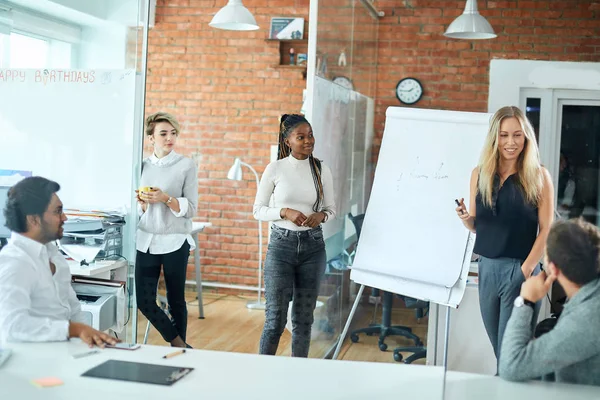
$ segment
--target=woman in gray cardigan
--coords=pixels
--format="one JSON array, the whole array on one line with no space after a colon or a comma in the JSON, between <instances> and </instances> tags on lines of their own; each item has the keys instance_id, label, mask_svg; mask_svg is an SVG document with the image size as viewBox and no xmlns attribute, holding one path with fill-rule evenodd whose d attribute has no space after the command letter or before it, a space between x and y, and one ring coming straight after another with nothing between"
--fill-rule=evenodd
<instances>
[{"instance_id":1,"label":"woman in gray cardigan","mask_svg":"<svg viewBox=\"0 0 600 400\"><path fill-rule=\"evenodd\" d=\"M192 218L196 214L198 194L197 165L192 160L173 151L180 131L179 123L171 114L160 112L149 116L146 121L146 136L154 147L154 153L143 161L140 188L137 192L138 210L141 216L138 225L136 246L137 250L135 274L136 294L137 305L141 312L155 327L166 341L175 347L191 347L186 344L187 310L184 292L189 252L194 249L194 242L191 236ZM173 321L158 307L156 301L158 281L162 267L163 268L170 314Z\"/></svg>"}]
</instances>

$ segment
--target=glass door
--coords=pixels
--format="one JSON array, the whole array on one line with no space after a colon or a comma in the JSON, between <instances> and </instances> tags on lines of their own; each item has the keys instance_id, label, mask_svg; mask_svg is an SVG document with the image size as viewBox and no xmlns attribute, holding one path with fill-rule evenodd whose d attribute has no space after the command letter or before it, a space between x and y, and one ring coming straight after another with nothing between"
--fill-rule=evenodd
<instances>
[{"instance_id":1,"label":"glass door","mask_svg":"<svg viewBox=\"0 0 600 400\"><path fill-rule=\"evenodd\" d=\"M581 217L597 226L600 221L598 217L600 208L599 200L600 162L600 100L558 100L557 115L557 126L560 143L558 158L558 169L555 173L557 205L557 210L562 217L569 218Z\"/></svg>"}]
</instances>

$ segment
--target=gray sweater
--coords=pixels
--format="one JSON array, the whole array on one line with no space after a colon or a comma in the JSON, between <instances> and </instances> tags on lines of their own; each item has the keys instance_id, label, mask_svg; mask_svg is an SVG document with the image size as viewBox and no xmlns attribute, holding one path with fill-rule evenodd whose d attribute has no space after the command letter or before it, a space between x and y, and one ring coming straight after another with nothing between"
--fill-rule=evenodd
<instances>
[{"instance_id":1,"label":"gray sweater","mask_svg":"<svg viewBox=\"0 0 600 400\"><path fill-rule=\"evenodd\" d=\"M143 231L155 234L189 234L192 229L192 218L196 215L198 200L198 186L197 167L191 159L175 153L168 163L161 165L156 165L145 159L142 166L142 175L140 181L140 186L150 186L159 188L164 192L173 197L178 198L184 197L188 200L189 206L186 215L177 218L166 204L152 204L141 217L137 227Z\"/></svg>"},{"instance_id":2,"label":"gray sweater","mask_svg":"<svg viewBox=\"0 0 600 400\"><path fill-rule=\"evenodd\" d=\"M499 374L502 378L513 381L522 381L537 378L554 372L558 382L600 385L600 279L596 279L582 287L567 303L555 326L551 331L536 339L531 339L532 335L531 322L533 311L529 306L514 308L505 331L499 365Z\"/></svg>"}]
</instances>

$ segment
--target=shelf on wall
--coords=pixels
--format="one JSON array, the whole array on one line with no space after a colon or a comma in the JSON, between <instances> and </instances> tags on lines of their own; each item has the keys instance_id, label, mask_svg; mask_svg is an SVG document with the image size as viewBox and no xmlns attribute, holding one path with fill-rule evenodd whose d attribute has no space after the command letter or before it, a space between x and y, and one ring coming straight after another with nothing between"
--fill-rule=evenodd
<instances>
[{"instance_id":1,"label":"shelf on wall","mask_svg":"<svg viewBox=\"0 0 600 400\"><path fill-rule=\"evenodd\" d=\"M276 68L280 68L295 69L305 69L307 68L306 65L287 65L277 64L272 67Z\"/></svg>"},{"instance_id":2,"label":"shelf on wall","mask_svg":"<svg viewBox=\"0 0 600 400\"><path fill-rule=\"evenodd\" d=\"M284 40L276 39L265 39L266 42L277 42L296 43L307 43L308 41L308 39L282 39Z\"/></svg>"}]
</instances>

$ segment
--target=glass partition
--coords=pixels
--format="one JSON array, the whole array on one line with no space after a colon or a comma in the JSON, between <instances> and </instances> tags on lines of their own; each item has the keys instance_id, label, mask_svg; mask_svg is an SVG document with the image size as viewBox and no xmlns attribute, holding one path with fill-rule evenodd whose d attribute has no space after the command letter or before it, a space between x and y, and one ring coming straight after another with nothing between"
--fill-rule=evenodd
<instances>
[{"instance_id":1,"label":"glass partition","mask_svg":"<svg viewBox=\"0 0 600 400\"><path fill-rule=\"evenodd\" d=\"M4 17L0 22L0 134L3 144L0 148L0 174L10 186L24 175L40 175L58 182L61 186L59 193L69 218L65 226L65 234L59 244L68 261L72 274L79 279L98 278L124 282L105 292L116 304L116 315L99 314L95 304L81 303L89 325L102 330L111 329L124 341L134 341L135 311L131 274L135 251L135 230L137 219L134 196L139 167L145 69L141 61L144 12L147 0L107 1L103 3L39 0L31 9L0 0L0 5L9 10L10 22ZM103 288L85 283L73 284L78 295L104 293ZM11 179L6 171L16 172Z\"/></svg>"}]
</instances>

